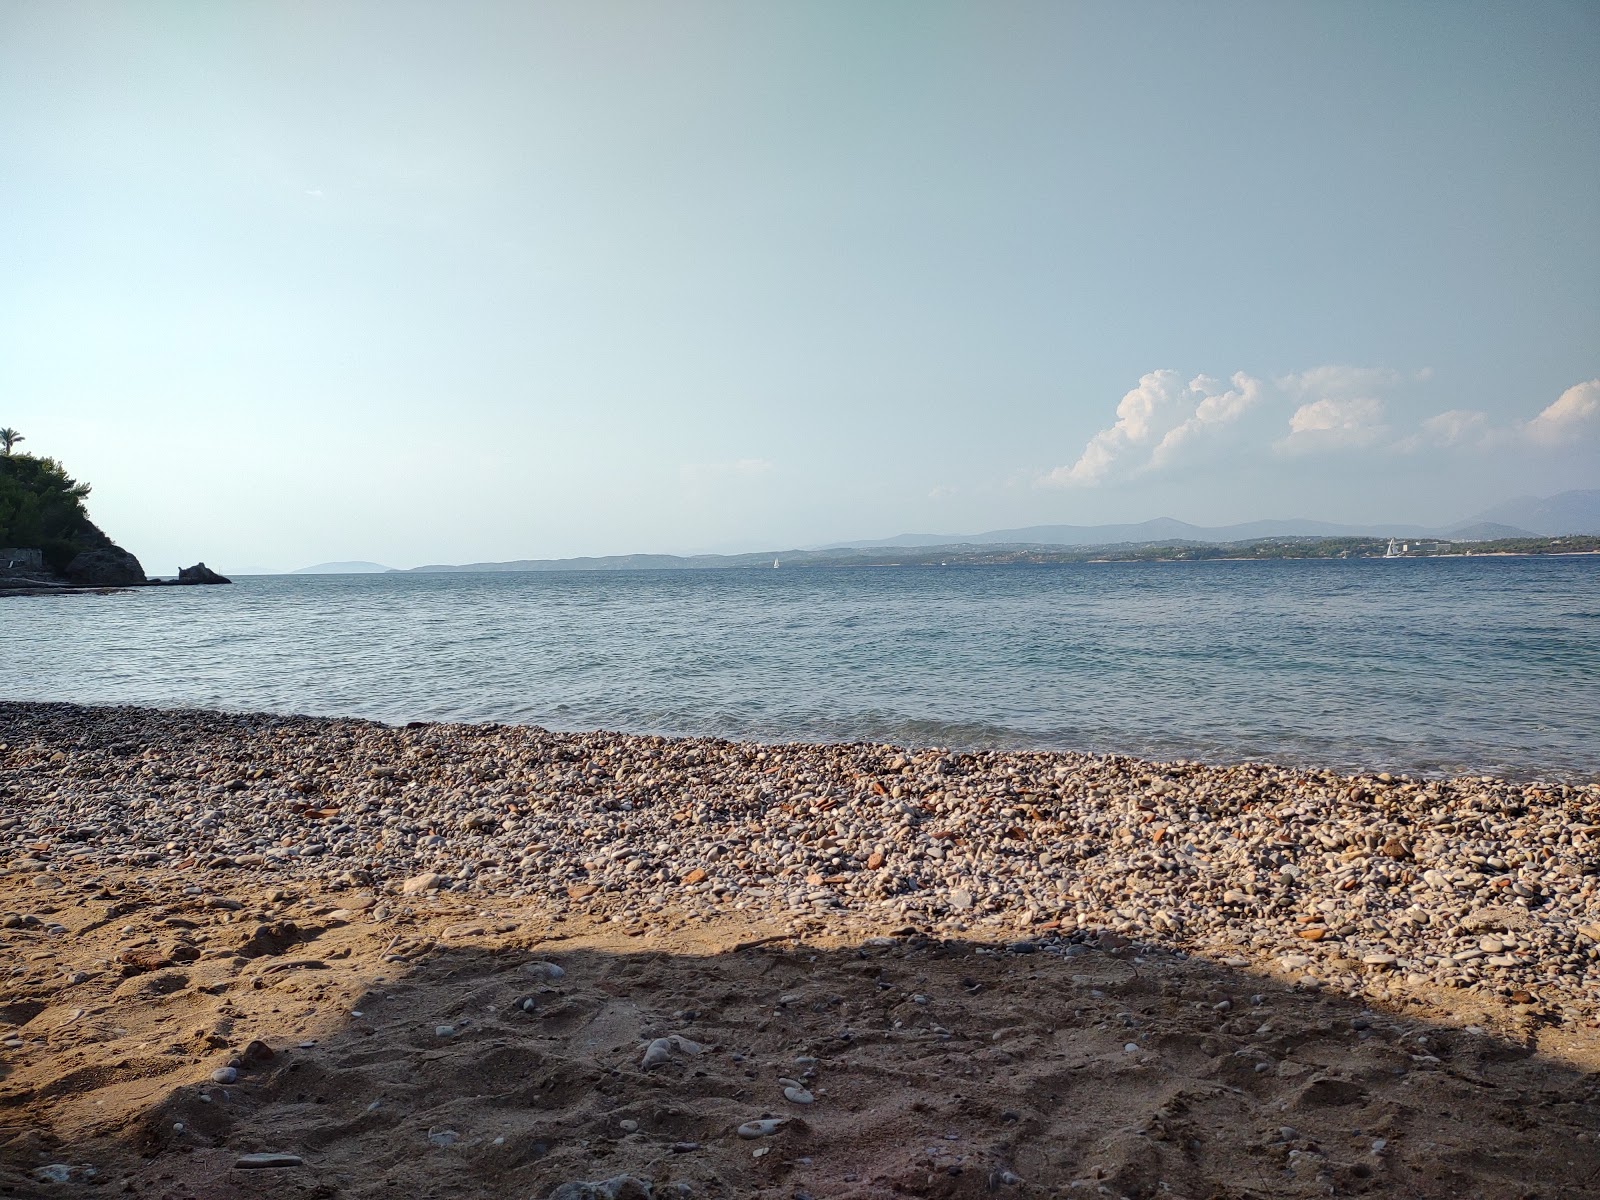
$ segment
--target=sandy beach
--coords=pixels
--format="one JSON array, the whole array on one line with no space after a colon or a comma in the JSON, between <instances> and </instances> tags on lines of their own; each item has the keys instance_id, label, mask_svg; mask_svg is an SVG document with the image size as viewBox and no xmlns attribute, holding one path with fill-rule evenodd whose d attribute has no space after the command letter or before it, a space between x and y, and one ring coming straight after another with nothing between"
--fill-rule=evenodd
<instances>
[{"instance_id":1,"label":"sandy beach","mask_svg":"<svg viewBox=\"0 0 1600 1200\"><path fill-rule=\"evenodd\" d=\"M356 721L0 703L0 1195L586 1197L1178 1196L1590 1196L1600 1187L1600 787L1481 778L1430 780L1038 753L970 755L872 745L776 746L486 726L391 727Z\"/></svg>"}]
</instances>

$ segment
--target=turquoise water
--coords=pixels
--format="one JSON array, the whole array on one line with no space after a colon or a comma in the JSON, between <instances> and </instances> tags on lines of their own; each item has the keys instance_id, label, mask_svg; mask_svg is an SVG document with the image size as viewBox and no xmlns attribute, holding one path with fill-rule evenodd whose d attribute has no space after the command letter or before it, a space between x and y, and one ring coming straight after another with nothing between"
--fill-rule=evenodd
<instances>
[{"instance_id":1,"label":"turquoise water","mask_svg":"<svg viewBox=\"0 0 1600 1200\"><path fill-rule=\"evenodd\" d=\"M121 595L0 599L0 697L369 716L388 721L450 719L784 740L868 740L958 747L1049 747L1226 761L1254 758L1351 768L1600 778L1600 557L1241 563L1093 564L1041 567L256 577L225 588L163 589Z\"/></svg>"}]
</instances>

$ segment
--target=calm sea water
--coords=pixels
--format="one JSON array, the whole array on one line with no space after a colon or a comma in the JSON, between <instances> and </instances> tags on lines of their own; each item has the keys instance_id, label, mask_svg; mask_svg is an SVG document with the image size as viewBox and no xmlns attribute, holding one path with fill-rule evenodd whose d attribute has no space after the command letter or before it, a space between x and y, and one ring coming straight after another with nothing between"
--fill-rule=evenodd
<instances>
[{"instance_id":1,"label":"calm sea water","mask_svg":"<svg viewBox=\"0 0 1600 1200\"><path fill-rule=\"evenodd\" d=\"M1230 761L1251 758L1355 768L1600 778L1600 557L1177 564L1091 564L1051 567L257 577L223 588L166 589L119 595L0 600L0 696L416 719L521 722L561 729L601 728L772 740L870 740L958 747L1050 747Z\"/></svg>"}]
</instances>

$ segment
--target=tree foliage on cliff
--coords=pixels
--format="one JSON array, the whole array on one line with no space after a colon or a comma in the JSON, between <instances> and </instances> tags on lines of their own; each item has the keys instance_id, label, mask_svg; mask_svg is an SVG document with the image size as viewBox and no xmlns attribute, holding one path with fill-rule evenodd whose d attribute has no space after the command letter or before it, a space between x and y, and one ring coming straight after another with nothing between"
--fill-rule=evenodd
<instances>
[{"instance_id":1,"label":"tree foliage on cliff","mask_svg":"<svg viewBox=\"0 0 1600 1200\"><path fill-rule=\"evenodd\" d=\"M104 544L104 535L90 522L84 502L91 486L74 480L55 459L24 454L0 455L0 548L39 548L50 565L60 570L79 552Z\"/></svg>"}]
</instances>

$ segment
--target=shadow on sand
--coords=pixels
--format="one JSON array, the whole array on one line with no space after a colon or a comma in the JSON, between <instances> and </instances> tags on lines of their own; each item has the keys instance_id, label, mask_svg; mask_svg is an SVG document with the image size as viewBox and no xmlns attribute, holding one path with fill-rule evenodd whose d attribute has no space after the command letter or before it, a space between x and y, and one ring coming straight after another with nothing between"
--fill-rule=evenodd
<instances>
[{"instance_id":1,"label":"shadow on sand","mask_svg":"<svg viewBox=\"0 0 1600 1200\"><path fill-rule=\"evenodd\" d=\"M66 1025L50 1036L57 1069L17 1075L0 1088L0 1196L124 1195L222 1200L238 1197L548 1197L566 1183L635 1177L595 1196L784 1197L1277 1197L1281 1196L1592 1197L1600 1194L1598 1078L1501 1036L1435 1024L1196 959L1078 945L999 946L907 936L824 950L787 940L711 953L633 951L582 932L529 949L468 936L400 963L382 961L386 929L332 924L209 976L205 961L106 983L112 1014L147 1009L177 1047L96 1063L92 1039L73 1050ZM256 1038L273 1048L244 1058L235 1083L210 1083L210 1072ZM300 1166L246 1171L234 1165L250 1151L295 1154ZM13 995L3 998L22 1035L49 1009ZM684 1037L649 1071L640 1062L652 1038ZM762 1116L784 1119L770 1136L742 1138L737 1127ZM559 979L528 970L535 959L560 964ZM809 1105L786 1098L784 1079L815 1098ZM38 1174L51 1163L67 1169L64 1183ZM214 1050L192 1048L209 1028Z\"/></svg>"}]
</instances>

